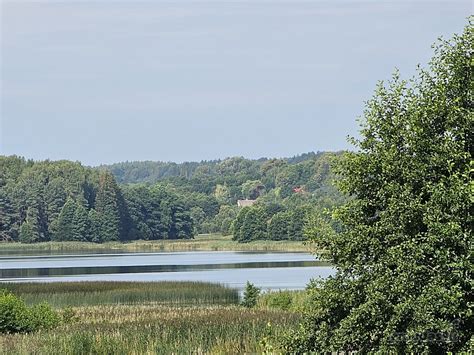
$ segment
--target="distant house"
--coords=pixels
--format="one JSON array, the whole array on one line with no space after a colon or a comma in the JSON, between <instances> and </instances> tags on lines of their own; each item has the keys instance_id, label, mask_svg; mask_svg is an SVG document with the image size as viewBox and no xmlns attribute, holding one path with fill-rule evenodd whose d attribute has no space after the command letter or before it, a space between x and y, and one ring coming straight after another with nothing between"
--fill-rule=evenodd
<instances>
[{"instance_id":1,"label":"distant house","mask_svg":"<svg viewBox=\"0 0 474 355\"><path fill-rule=\"evenodd\" d=\"M252 200L246 199L244 200L238 200L237 203L239 207L246 207L251 206L256 203L256 200Z\"/></svg>"}]
</instances>

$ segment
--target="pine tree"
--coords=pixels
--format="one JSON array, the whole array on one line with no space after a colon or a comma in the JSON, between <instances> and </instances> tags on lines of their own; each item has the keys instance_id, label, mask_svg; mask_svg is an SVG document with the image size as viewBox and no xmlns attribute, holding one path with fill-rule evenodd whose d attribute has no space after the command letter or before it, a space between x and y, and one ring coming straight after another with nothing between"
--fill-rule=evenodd
<instances>
[{"instance_id":1,"label":"pine tree","mask_svg":"<svg viewBox=\"0 0 474 355\"><path fill-rule=\"evenodd\" d=\"M252 308L256 306L261 289L256 287L256 286L248 281L247 281L243 296L243 301L242 299L241 305L247 308Z\"/></svg>"},{"instance_id":2,"label":"pine tree","mask_svg":"<svg viewBox=\"0 0 474 355\"><path fill-rule=\"evenodd\" d=\"M6 192L0 189L0 241L7 241L16 240L18 236L18 226L19 214L16 212L14 207Z\"/></svg>"},{"instance_id":3,"label":"pine tree","mask_svg":"<svg viewBox=\"0 0 474 355\"><path fill-rule=\"evenodd\" d=\"M22 224L20 230L20 235L19 237L21 242L26 243L31 243L44 241L45 237L40 225L40 214L38 208L35 206L29 206L27 212L26 219Z\"/></svg>"},{"instance_id":4,"label":"pine tree","mask_svg":"<svg viewBox=\"0 0 474 355\"><path fill-rule=\"evenodd\" d=\"M71 198L69 197L63 207L59 215L58 220L57 230L54 236L55 241L68 241L73 240L74 230L74 217L76 212L77 206L76 202Z\"/></svg>"},{"instance_id":5,"label":"pine tree","mask_svg":"<svg viewBox=\"0 0 474 355\"><path fill-rule=\"evenodd\" d=\"M102 242L101 235L101 223L99 215L95 209L91 209L88 214L88 223L87 236L87 240L91 242L98 243Z\"/></svg>"},{"instance_id":6,"label":"pine tree","mask_svg":"<svg viewBox=\"0 0 474 355\"><path fill-rule=\"evenodd\" d=\"M58 218L62 208L67 200L67 195L64 186L65 184L62 178L56 178L51 180L45 188L44 196L45 210L48 222L48 230L50 235L54 236L57 231L58 222Z\"/></svg>"},{"instance_id":7,"label":"pine tree","mask_svg":"<svg viewBox=\"0 0 474 355\"><path fill-rule=\"evenodd\" d=\"M88 232L89 226L88 213L85 207L81 204L77 202L74 215L72 220L73 224L73 231L72 240L77 241L88 241Z\"/></svg>"},{"instance_id":8,"label":"pine tree","mask_svg":"<svg viewBox=\"0 0 474 355\"><path fill-rule=\"evenodd\" d=\"M118 187L112 174L106 171L101 173L99 180L99 189L96 196L95 208L100 218L100 237L102 241L119 241L122 234L120 206L118 192Z\"/></svg>"},{"instance_id":9,"label":"pine tree","mask_svg":"<svg viewBox=\"0 0 474 355\"><path fill-rule=\"evenodd\" d=\"M35 242L32 228L30 224L26 221L24 221L21 225L19 235L19 241L23 243L31 243Z\"/></svg>"}]
</instances>

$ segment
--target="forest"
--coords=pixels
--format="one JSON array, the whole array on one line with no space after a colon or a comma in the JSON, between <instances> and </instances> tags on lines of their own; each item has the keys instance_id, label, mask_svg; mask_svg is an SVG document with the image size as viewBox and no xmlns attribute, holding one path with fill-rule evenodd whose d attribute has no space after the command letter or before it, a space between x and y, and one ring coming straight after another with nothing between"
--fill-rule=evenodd
<instances>
[{"instance_id":1,"label":"forest","mask_svg":"<svg viewBox=\"0 0 474 355\"><path fill-rule=\"evenodd\" d=\"M4 241L18 241L28 243L48 241L88 241L97 242L124 241L142 238L153 239L165 239L192 238L194 232L192 218L181 197L160 186L147 187L135 186L118 186L112 174L106 170L87 168L78 163L66 161L50 161L36 162L14 157L0 157L0 238Z\"/></svg>"},{"instance_id":2,"label":"forest","mask_svg":"<svg viewBox=\"0 0 474 355\"><path fill-rule=\"evenodd\" d=\"M259 239L278 240L303 240L303 223L312 211L333 208L344 201L333 185L333 175L330 168L331 162L339 157L341 153L311 152L290 158L253 160L237 157L221 160L179 164L158 162L129 162L91 168L71 161L34 161L15 156L0 156L0 240L30 243L48 241L85 241L98 243L116 241L178 239L188 239L199 233L218 233L230 235L238 242L246 242ZM255 201L253 205L241 208L236 201L244 199Z\"/></svg>"}]
</instances>

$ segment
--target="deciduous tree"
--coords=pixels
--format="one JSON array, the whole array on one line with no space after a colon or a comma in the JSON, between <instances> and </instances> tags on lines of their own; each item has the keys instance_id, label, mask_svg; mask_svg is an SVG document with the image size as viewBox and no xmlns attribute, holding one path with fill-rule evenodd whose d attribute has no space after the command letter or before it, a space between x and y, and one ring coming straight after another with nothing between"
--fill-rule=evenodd
<instances>
[{"instance_id":1,"label":"deciduous tree","mask_svg":"<svg viewBox=\"0 0 474 355\"><path fill-rule=\"evenodd\" d=\"M438 45L428 70L420 70L418 76L410 82L402 81L397 73L388 85L379 84L374 97L368 103L359 139L351 139L359 151L347 153L338 168L341 189L353 198L332 216L342 227L341 233L320 233L322 229L308 230L308 234L320 250L326 250L320 256L332 262L336 268L336 275L325 281L313 295L312 309L305 317L301 330L286 339L286 351L298 353L314 351L325 353L333 352L386 353L440 353L468 351L473 328L472 307L472 263L473 141L474 123L473 100L473 26L469 23L463 34Z\"/></svg>"}]
</instances>

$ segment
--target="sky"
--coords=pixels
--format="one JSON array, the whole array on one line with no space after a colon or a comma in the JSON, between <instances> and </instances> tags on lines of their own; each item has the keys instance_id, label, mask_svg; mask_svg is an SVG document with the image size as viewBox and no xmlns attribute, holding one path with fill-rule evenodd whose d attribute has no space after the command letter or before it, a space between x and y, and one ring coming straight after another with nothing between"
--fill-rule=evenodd
<instances>
[{"instance_id":1,"label":"sky","mask_svg":"<svg viewBox=\"0 0 474 355\"><path fill-rule=\"evenodd\" d=\"M238 156L251 158L291 156L310 151L352 149L345 137L357 135L358 125L356 119L363 114L364 102L372 96L377 80L388 80L396 67L406 79L414 74L418 63L425 66L432 54L431 46L440 35L446 38L462 31L472 10L472 2L457 0L431 1L282 0L171 0L167 1L135 0L43 1L1 0L0 54L0 154L25 156L34 159L69 159L89 165L136 160L175 161L196 161Z\"/></svg>"}]
</instances>

